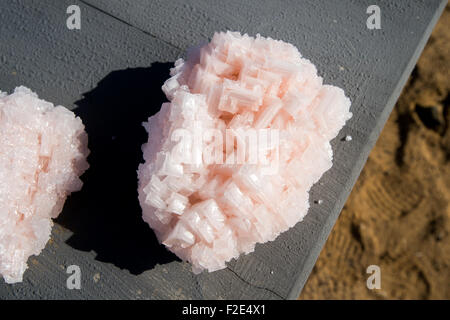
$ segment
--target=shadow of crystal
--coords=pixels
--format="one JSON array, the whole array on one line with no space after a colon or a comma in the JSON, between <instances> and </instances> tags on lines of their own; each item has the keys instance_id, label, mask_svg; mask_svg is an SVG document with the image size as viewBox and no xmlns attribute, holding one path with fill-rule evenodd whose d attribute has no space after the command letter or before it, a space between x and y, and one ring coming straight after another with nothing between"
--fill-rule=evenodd
<instances>
[{"instance_id":1,"label":"shadow of crystal","mask_svg":"<svg viewBox=\"0 0 450 320\"><path fill-rule=\"evenodd\" d=\"M160 87L168 77L172 63L154 63L148 68L138 68L113 71L98 83L97 87L85 94L83 99L76 102L77 107L74 111L84 122L89 138L89 148L91 152L88 158L91 167L82 177L84 184L82 190L69 196L61 216L55 221L75 233L66 242L72 247L79 250L96 252L98 261L111 263L120 268L129 270L133 274L139 274L159 264L164 264L179 259L159 244L152 230L142 219L142 212L138 201L136 172L139 163L143 162L141 147L147 140L147 133L141 124L150 116L159 111L161 104L167 100Z\"/></svg>"}]
</instances>

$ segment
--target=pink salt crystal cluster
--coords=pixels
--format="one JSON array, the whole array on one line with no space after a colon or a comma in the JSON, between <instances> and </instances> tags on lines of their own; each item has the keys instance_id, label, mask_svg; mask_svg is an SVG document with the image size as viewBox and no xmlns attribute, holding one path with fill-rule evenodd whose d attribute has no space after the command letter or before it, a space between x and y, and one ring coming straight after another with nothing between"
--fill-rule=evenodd
<instances>
[{"instance_id":1,"label":"pink salt crystal cluster","mask_svg":"<svg viewBox=\"0 0 450 320\"><path fill-rule=\"evenodd\" d=\"M51 103L39 99L37 95L25 87L17 87L12 95L0 92L0 273L7 283L20 282L27 267L27 261L30 256L39 254L49 239L52 226L52 218L56 218L62 209L66 198L71 192L81 190L82 182L78 177L89 167L86 158L88 153L87 138L81 119L76 117L72 112L61 106L54 107Z\"/></svg>"},{"instance_id":2,"label":"pink salt crystal cluster","mask_svg":"<svg viewBox=\"0 0 450 320\"><path fill-rule=\"evenodd\" d=\"M330 142L353 114L349 113L350 101L340 88L323 84L314 65L302 56L293 45L260 36L252 37L231 32L215 34L211 42L190 52L187 61L178 60L163 88L170 102L163 104L159 113L151 117L144 125L149 134L149 140L143 147L145 163L139 166L139 199L143 212L143 219L151 226L162 243L182 259L190 262L196 274L206 269L211 272L225 267L227 261L254 250L255 244L270 241L303 219L309 207L308 191L332 165L332 150ZM181 128L185 132L205 131L212 128L224 132L229 129L279 130L276 158L270 147L262 153L267 163L272 164L276 161L276 172L265 173L261 162L249 164L248 157L241 163L230 163L225 160L236 151L236 145L224 145L221 151L224 161L212 163L204 161L203 155L192 161L194 147L192 143L177 144ZM198 149L207 150L215 141L205 139Z\"/></svg>"}]
</instances>

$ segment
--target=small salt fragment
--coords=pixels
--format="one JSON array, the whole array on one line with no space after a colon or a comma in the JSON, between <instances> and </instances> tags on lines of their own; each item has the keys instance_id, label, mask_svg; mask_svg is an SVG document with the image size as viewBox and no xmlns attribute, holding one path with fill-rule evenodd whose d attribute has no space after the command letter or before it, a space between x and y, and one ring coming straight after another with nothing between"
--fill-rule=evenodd
<instances>
[{"instance_id":1,"label":"small salt fragment","mask_svg":"<svg viewBox=\"0 0 450 320\"><path fill-rule=\"evenodd\" d=\"M351 141L352 141L352 136L348 135L346 136L345 137L345 141L348 141L346 142Z\"/></svg>"},{"instance_id":2,"label":"small salt fragment","mask_svg":"<svg viewBox=\"0 0 450 320\"><path fill-rule=\"evenodd\" d=\"M82 121L67 109L39 99L35 93L24 87L19 87L10 95L0 92L0 261L0 272L6 283L21 282L30 256L39 254L49 240L53 224L52 219L57 217L62 209L66 198L70 193L81 189L83 183L78 177L89 167L86 158L89 152L87 148L87 138Z\"/></svg>"},{"instance_id":3,"label":"small salt fragment","mask_svg":"<svg viewBox=\"0 0 450 320\"><path fill-rule=\"evenodd\" d=\"M323 200L321 199L317 200L314 202L320 205L323 203Z\"/></svg>"},{"instance_id":4,"label":"small salt fragment","mask_svg":"<svg viewBox=\"0 0 450 320\"><path fill-rule=\"evenodd\" d=\"M253 251L256 244L271 241L303 219L309 209L309 190L332 165L333 152L330 144L351 116L349 100L342 89L324 84L314 65L291 44L260 36L252 37L235 32L221 32L214 34L211 42L190 52L186 62L179 58L171 72L171 77L162 87L169 101L161 106L161 111L148 119L144 125L149 135L147 143L143 145L144 163L138 167L138 193L144 219L154 231L159 241L179 257L190 262L194 273L224 269L228 261ZM256 147L257 157L239 151L248 147ZM262 133L266 134L267 140L261 139ZM252 140L252 131L257 139Z\"/></svg>"}]
</instances>

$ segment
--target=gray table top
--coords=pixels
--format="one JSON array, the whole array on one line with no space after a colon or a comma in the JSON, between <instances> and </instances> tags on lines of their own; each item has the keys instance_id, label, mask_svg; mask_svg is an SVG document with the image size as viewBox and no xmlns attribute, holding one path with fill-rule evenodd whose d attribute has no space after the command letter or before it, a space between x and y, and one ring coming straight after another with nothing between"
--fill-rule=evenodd
<instances>
[{"instance_id":1,"label":"gray table top","mask_svg":"<svg viewBox=\"0 0 450 320\"><path fill-rule=\"evenodd\" d=\"M228 1L64 0L0 1L0 90L11 92L16 86L25 85L39 93L40 97L74 110L83 120L88 131L92 153L89 159L92 168L83 176L84 189L69 198L52 232L52 238L40 256L30 258L23 283L7 285L0 279L0 298L25 299L116 299L293 299L297 298L374 144L447 1L443 0L377 0ZM136 168L141 159L140 146L146 139L141 122L157 111L164 100L160 87L167 77L171 64L191 46L210 38L214 32L228 29L271 37L292 43L317 66L326 83L334 84L343 88L352 101L353 117L333 142L334 165L312 189L310 211L304 220L272 242L257 246L256 251L228 264L228 268L217 272L193 275L188 264L182 262L158 244L152 232L141 219L136 189ZM381 29L370 30L366 27L367 7L375 3L381 8ZM66 25L67 7L74 4L81 8L81 30L69 30ZM68 265L78 265L81 269L81 290L69 290L66 286ZM341 140L346 134L354 137L350 143ZM322 205L312 203L316 199L323 199Z\"/></svg>"}]
</instances>

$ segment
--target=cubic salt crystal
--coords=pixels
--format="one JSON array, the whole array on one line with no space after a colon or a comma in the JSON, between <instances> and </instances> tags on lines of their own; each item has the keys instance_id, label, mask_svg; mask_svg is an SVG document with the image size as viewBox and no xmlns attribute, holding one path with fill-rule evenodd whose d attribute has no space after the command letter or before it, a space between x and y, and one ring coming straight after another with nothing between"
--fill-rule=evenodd
<instances>
[{"instance_id":1,"label":"cubic salt crystal","mask_svg":"<svg viewBox=\"0 0 450 320\"><path fill-rule=\"evenodd\" d=\"M302 56L293 45L257 35L256 38L234 32L215 33L210 43L189 52L187 61L177 60L168 80L162 88L170 102L164 103L159 113L151 117L144 125L149 134L149 141L142 147L145 161L138 169L139 184L138 191L144 219L154 230L159 240L182 259L191 262L194 272L213 271L225 268L225 263L241 254L253 251L256 243L271 241L303 219L309 209L309 190L332 165L332 151L330 142L351 117L350 102L342 89L324 84L314 65ZM278 131L277 145L264 144L259 134L256 140L240 133L240 129L254 129L257 133ZM244 154L238 163L240 146L249 149L256 143L258 148L257 163L252 163L250 154ZM219 148L213 163L205 162L206 155L214 148ZM216 128L215 134L207 133L208 138L196 140L194 135L207 132ZM151 181L160 182L157 188L147 187ZM225 135L231 132L233 139L227 140Z\"/></svg>"},{"instance_id":2,"label":"cubic salt crystal","mask_svg":"<svg viewBox=\"0 0 450 320\"><path fill-rule=\"evenodd\" d=\"M51 218L56 218L62 209L66 198L70 193L81 189L83 183L78 177L89 167L86 158L89 152L87 148L87 138L82 121L67 109L39 99L37 95L25 87L17 87L12 95L0 94L0 257L0 273L7 283L21 282L30 256L39 254L49 239L53 223Z\"/></svg>"}]
</instances>

